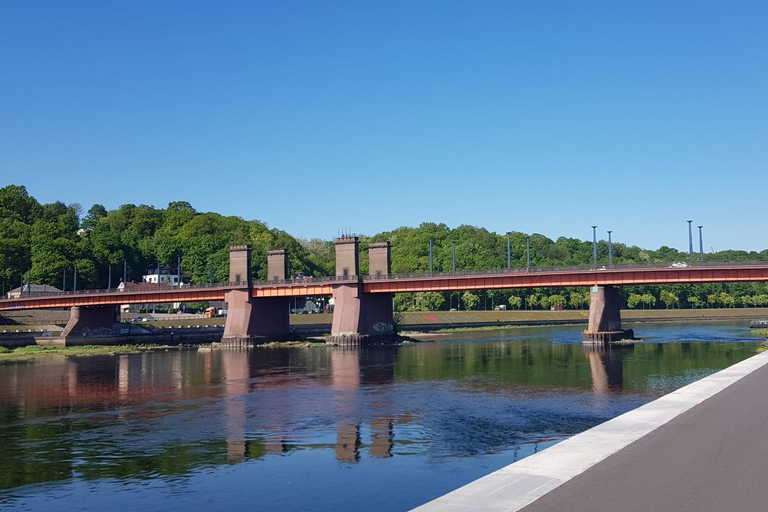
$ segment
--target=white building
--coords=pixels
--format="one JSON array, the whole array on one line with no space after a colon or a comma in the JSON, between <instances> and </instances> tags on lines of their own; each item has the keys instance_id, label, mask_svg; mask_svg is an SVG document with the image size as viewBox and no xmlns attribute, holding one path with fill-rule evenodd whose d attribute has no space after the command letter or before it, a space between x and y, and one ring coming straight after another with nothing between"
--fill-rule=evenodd
<instances>
[{"instance_id":1,"label":"white building","mask_svg":"<svg viewBox=\"0 0 768 512\"><path fill-rule=\"evenodd\" d=\"M157 269L149 269L146 274L142 276L142 283L165 284L173 288L181 286L188 285L190 281L190 276L182 273L180 281L178 273L166 268L160 268L159 275Z\"/></svg>"}]
</instances>

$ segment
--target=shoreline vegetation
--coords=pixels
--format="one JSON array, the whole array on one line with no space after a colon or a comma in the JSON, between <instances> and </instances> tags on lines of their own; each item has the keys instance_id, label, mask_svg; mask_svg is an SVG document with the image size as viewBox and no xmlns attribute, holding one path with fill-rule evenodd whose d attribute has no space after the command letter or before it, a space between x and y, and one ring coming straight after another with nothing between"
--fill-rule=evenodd
<instances>
[{"instance_id":1,"label":"shoreline vegetation","mask_svg":"<svg viewBox=\"0 0 768 512\"><path fill-rule=\"evenodd\" d=\"M155 345L147 344L145 345L93 345L62 347L34 345L14 348L0 347L0 362L10 360L15 361L19 361L31 359L42 356L54 356L58 355L69 356L117 355L134 354L151 351L162 351L177 350L183 348L189 348L189 346Z\"/></svg>"},{"instance_id":2,"label":"shoreline vegetation","mask_svg":"<svg viewBox=\"0 0 768 512\"><path fill-rule=\"evenodd\" d=\"M20 361L29 360L43 356L72 356L121 355L133 354L150 351L164 351L186 349L195 349L203 352L220 349L220 342L200 344L180 344L176 345L158 344L124 345L93 345L62 347L34 345L14 348L0 347L0 363L4 361ZM399 344L432 342L450 334L460 332L489 331L541 326L499 324L495 325L472 326L468 325L427 332L402 330L399 335ZM323 338L310 337L302 340L278 341L255 345L253 349L290 348L307 348L333 346L327 344ZM745 327L753 337L768 337L768 329L749 329ZM768 338L756 351L761 352L768 350ZM709 321L726 321L730 318L720 317ZM678 321L688 322L701 319L678 319ZM560 325L573 325L571 324L556 324ZM636 342L642 340L630 340Z\"/></svg>"}]
</instances>

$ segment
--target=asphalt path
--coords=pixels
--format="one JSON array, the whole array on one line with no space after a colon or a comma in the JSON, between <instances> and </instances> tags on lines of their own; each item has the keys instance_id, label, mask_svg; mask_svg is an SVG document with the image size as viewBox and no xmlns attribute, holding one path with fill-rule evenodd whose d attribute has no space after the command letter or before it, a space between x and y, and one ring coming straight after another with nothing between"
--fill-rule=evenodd
<instances>
[{"instance_id":1,"label":"asphalt path","mask_svg":"<svg viewBox=\"0 0 768 512\"><path fill-rule=\"evenodd\" d=\"M620 510L626 512L684 511L689 512L768 511L768 365L762 367L551 491L521 510L525 512L566 511L573 512L590 512Z\"/></svg>"}]
</instances>

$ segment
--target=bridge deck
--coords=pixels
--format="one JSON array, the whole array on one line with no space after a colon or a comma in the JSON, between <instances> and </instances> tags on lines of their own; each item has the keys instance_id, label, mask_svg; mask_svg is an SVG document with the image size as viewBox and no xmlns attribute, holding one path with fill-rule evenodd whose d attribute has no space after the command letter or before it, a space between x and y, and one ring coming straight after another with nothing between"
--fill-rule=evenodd
<instances>
[{"instance_id":1,"label":"bridge deck","mask_svg":"<svg viewBox=\"0 0 768 512\"><path fill-rule=\"evenodd\" d=\"M396 274L392 275L306 278L271 282L254 282L250 288L252 297L291 297L331 295L335 285L362 282L364 293L405 293L435 291L478 290L551 287L577 287L615 285L699 283L755 282L768 281L768 262L712 262L706 261L687 264L647 264L635 266L623 265L611 268L567 267L474 271L428 274ZM42 295L0 300L0 310L27 308L52 308L78 306L211 301L223 300L227 290L248 288L245 283L202 285L179 289L165 289L118 292L114 290L84 290L76 292Z\"/></svg>"}]
</instances>

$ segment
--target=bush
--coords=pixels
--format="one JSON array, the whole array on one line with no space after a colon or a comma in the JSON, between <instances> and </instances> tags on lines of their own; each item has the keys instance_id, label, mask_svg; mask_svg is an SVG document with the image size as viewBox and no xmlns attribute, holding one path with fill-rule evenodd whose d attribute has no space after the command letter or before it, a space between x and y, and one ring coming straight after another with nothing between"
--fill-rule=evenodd
<instances>
[{"instance_id":1,"label":"bush","mask_svg":"<svg viewBox=\"0 0 768 512\"><path fill-rule=\"evenodd\" d=\"M0 354L3 354L12 352L12 350L11 350L6 347L4 347L0 346Z\"/></svg>"}]
</instances>

